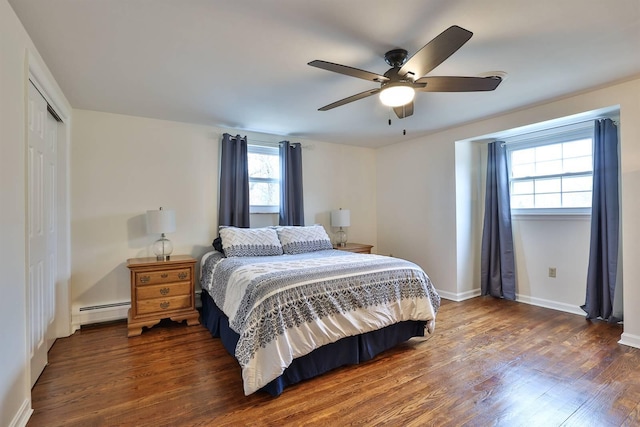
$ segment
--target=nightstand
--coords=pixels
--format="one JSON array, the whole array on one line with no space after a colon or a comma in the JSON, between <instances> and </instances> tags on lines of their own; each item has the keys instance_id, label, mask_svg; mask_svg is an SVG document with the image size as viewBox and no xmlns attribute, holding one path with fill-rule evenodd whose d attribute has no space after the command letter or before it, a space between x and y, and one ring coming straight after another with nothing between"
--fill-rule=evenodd
<instances>
[{"instance_id":1,"label":"nightstand","mask_svg":"<svg viewBox=\"0 0 640 427\"><path fill-rule=\"evenodd\" d=\"M334 245L334 249L340 250L357 253L370 254L373 246L371 245L362 244L356 243L346 243L346 246L342 246Z\"/></svg>"},{"instance_id":2,"label":"nightstand","mask_svg":"<svg viewBox=\"0 0 640 427\"><path fill-rule=\"evenodd\" d=\"M195 268L196 259L183 255L177 255L166 261L157 261L155 257L129 259L126 264L131 273L131 307L128 314L128 337L140 335L143 327L152 327L165 318L180 322L186 320L189 326L199 324L199 314L195 307Z\"/></svg>"}]
</instances>

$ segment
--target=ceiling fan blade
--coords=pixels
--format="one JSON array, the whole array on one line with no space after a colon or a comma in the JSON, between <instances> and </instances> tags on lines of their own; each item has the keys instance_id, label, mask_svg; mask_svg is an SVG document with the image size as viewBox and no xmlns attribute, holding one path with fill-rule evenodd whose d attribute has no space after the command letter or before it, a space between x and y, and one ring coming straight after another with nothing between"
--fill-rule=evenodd
<instances>
[{"instance_id":1,"label":"ceiling fan blade","mask_svg":"<svg viewBox=\"0 0 640 427\"><path fill-rule=\"evenodd\" d=\"M397 107L393 107L393 109L396 115L399 119L405 118L410 116L413 115L414 109L414 105L413 101L405 105Z\"/></svg>"},{"instance_id":2,"label":"ceiling fan blade","mask_svg":"<svg viewBox=\"0 0 640 427\"><path fill-rule=\"evenodd\" d=\"M347 104L352 102L358 100L362 99L380 92L381 88L376 88L359 93L327 105L318 109L320 111L325 111Z\"/></svg>"},{"instance_id":3,"label":"ceiling fan blade","mask_svg":"<svg viewBox=\"0 0 640 427\"><path fill-rule=\"evenodd\" d=\"M499 77L474 77L452 76L432 76L418 79L415 83L426 83L426 86L422 88L416 88L416 90L427 92L460 92L483 91L493 91L503 80Z\"/></svg>"},{"instance_id":4,"label":"ceiling fan blade","mask_svg":"<svg viewBox=\"0 0 640 427\"><path fill-rule=\"evenodd\" d=\"M320 60L315 60L308 63L308 65L330 71L354 77L379 83L385 82L389 80L387 77L378 74L355 68L343 65Z\"/></svg>"},{"instance_id":5,"label":"ceiling fan blade","mask_svg":"<svg viewBox=\"0 0 640 427\"><path fill-rule=\"evenodd\" d=\"M411 57L399 70L399 75L403 76L408 73L412 73L414 79L421 77L433 70L455 52L470 39L473 33L458 26L453 25L444 31L433 39Z\"/></svg>"}]
</instances>

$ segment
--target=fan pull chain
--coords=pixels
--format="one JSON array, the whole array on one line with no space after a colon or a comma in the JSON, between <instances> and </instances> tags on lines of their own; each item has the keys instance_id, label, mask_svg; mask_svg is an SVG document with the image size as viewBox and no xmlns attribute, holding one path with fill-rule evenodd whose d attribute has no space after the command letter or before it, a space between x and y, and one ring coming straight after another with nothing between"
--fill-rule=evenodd
<instances>
[{"instance_id":1,"label":"fan pull chain","mask_svg":"<svg viewBox=\"0 0 640 427\"><path fill-rule=\"evenodd\" d=\"M388 125L391 126L392 124L391 113L392 109L389 109ZM402 133L405 137L406 135L406 129L403 129Z\"/></svg>"}]
</instances>

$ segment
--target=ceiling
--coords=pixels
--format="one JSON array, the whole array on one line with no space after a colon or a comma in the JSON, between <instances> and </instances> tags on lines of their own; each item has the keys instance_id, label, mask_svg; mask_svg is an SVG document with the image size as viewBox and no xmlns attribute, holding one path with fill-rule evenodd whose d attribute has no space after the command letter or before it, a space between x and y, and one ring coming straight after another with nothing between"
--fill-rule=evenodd
<instances>
[{"instance_id":1,"label":"ceiling","mask_svg":"<svg viewBox=\"0 0 640 427\"><path fill-rule=\"evenodd\" d=\"M73 108L93 110L200 124L300 138L371 147L387 145L640 75L640 0L404 0L400 2L384 0L283 0L261 1L237 0L101 0L9 0ZM320 59L383 74L389 67L382 57L389 49L404 48L411 55L451 25L458 25L474 33L473 37L447 60L427 75L478 75L494 71L507 72L507 77L494 92L454 93L416 93L414 116L400 120L374 96L324 112L316 111L321 106L378 86L374 83L308 66L309 60Z\"/></svg>"}]
</instances>

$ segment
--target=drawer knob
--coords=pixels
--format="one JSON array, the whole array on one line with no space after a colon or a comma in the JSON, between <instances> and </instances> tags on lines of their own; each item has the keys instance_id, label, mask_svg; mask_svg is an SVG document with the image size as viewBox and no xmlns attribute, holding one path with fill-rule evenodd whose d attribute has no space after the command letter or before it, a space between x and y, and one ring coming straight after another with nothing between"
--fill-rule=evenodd
<instances>
[{"instance_id":1,"label":"drawer knob","mask_svg":"<svg viewBox=\"0 0 640 427\"><path fill-rule=\"evenodd\" d=\"M161 273L161 278L165 279L166 278L168 277L168 273L163 273L162 275Z\"/></svg>"},{"instance_id":2,"label":"drawer knob","mask_svg":"<svg viewBox=\"0 0 640 427\"><path fill-rule=\"evenodd\" d=\"M140 278L140 282L142 283L146 283L150 281L150 276L141 276Z\"/></svg>"},{"instance_id":3,"label":"drawer knob","mask_svg":"<svg viewBox=\"0 0 640 427\"><path fill-rule=\"evenodd\" d=\"M170 303L166 301L161 303L160 304L160 308L165 309L167 309L170 305Z\"/></svg>"},{"instance_id":4,"label":"drawer knob","mask_svg":"<svg viewBox=\"0 0 640 427\"><path fill-rule=\"evenodd\" d=\"M179 279L183 280L187 277L187 273L185 272L182 272L178 273L178 275Z\"/></svg>"},{"instance_id":5,"label":"drawer knob","mask_svg":"<svg viewBox=\"0 0 640 427\"><path fill-rule=\"evenodd\" d=\"M164 296L168 294L169 294L170 290L170 288L164 287L166 288L161 288L160 290L160 294Z\"/></svg>"}]
</instances>

